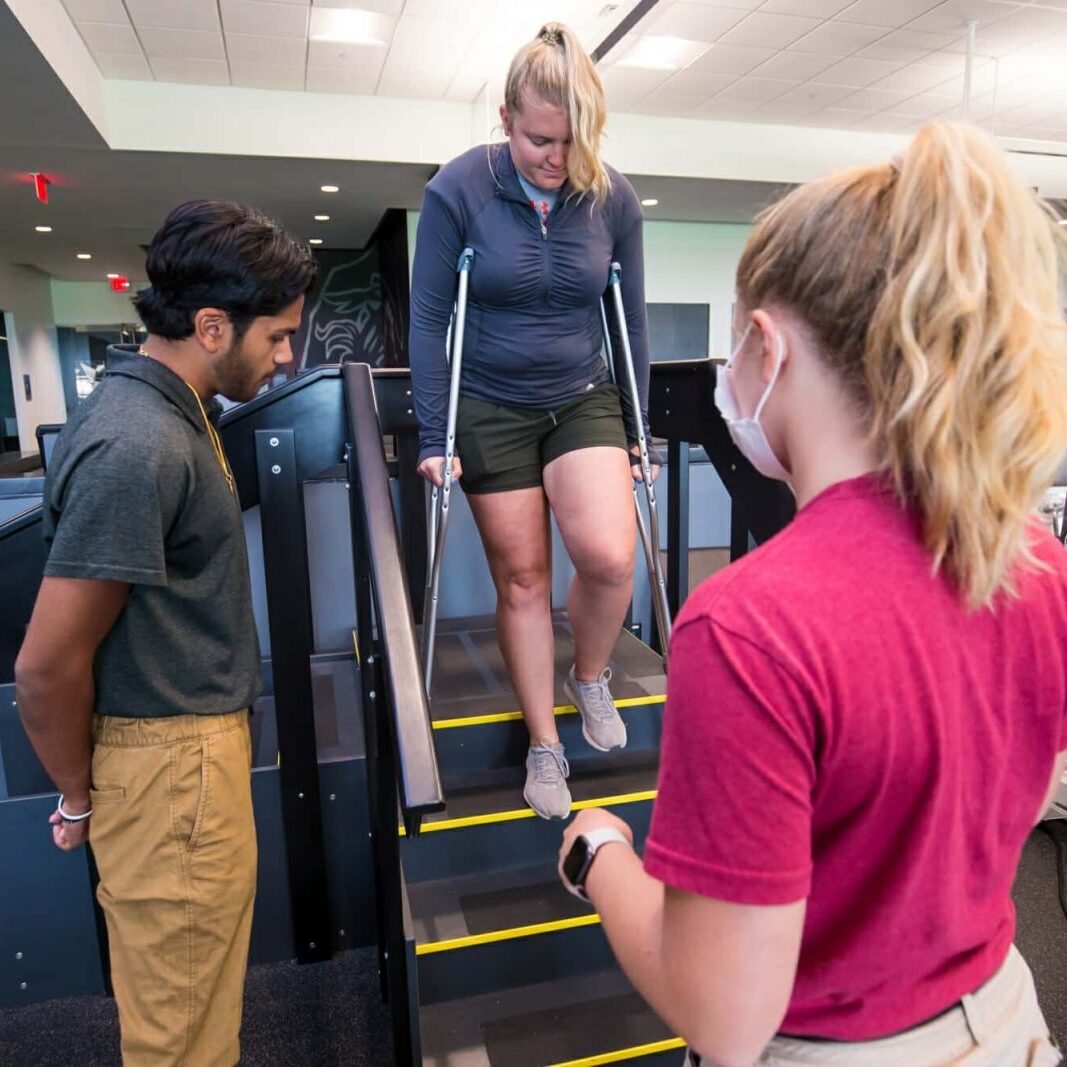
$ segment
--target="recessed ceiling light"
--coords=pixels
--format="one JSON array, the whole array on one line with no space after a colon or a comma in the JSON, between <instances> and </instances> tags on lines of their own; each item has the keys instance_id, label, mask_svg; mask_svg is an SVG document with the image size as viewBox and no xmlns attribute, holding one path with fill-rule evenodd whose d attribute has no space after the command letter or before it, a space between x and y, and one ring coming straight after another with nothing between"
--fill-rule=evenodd
<instances>
[{"instance_id":1,"label":"recessed ceiling light","mask_svg":"<svg viewBox=\"0 0 1067 1067\"><path fill-rule=\"evenodd\" d=\"M314 216L314 220L318 222L324 222L330 220L330 216L326 214L318 214Z\"/></svg>"},{"instance_id":2,"label":"recessed ceiling light","mask_svg":"<svg viewBox=\"0 0 1067 1067\"><path fill-rule=\"evenodd\" d=\"M43 225L35 226L35 231L41 233L48 233L52 232L52 227Z\"/></svg>"},{"instance_id":3,"label":"recessed ceiling light","mask_svg":"<svg viewBox=\"0 0 1067 1067\"><path fill-rule=\"evenodd\" d=\"M394 19L386 15L354 8L328 9L313 7L308 35L311 41L343 43L366 45L383 45L394 27Z\"/></svg>"},{"instance_id":4,"label":"recessed ceiling light","mask_svg":"<svg viewBox=\"0 0 1067 1067\"><path fill-rule=\"evenodd\" d=\"M634 43L618 60L618 65L660 70L676 70L687 66L706 52L712 47L710 43L669 36L644 35L639 37Z\"/></svg>"},{"instance_id":5,"label":"recessed ceiling light","mask_svg":"<svg viewBox=\"0 0 1067 1067\"><path fill-rule=\"evenodd\" d=\"M659 201L655 198L647 198L641 200L642 206L650 207L658 205Z\"/></svg>"},{"instance_id":6,"label":"recessed ceiling light","mask_svg":"<svg viewBox=\"0 0 1067 1067\"><path fill-rule=\"evenodd\" d=\"M106 275L107 279L115 279L121 276L117 273L109 273Z\"/></svg>"},{"instance_id":7,"label":"recessed ceiling light","mask_svg":"<svg viewBox=\"0 0 1067 1067\"><path fill-rule=\"evenodd\" d=\"M321 185L321 191L325 193L334 193L339 192L339 187L335 185Z\"/></svg>"},{"instance_id":8,"label":"recessed ceiling light","mask_svg":"<svg viewBox=\"0 0 1067 1067\"><path fill-rule=\"evenodd\" d=\"M318 238L313 238L308 242L313 245L321 245L323 242L323 240Z\"/></svg>"},{"instance_id":9,"label":"recessed ceiling light","mask_svg":"<svg viewBox=\"0 0 1067 1067\"><path fill-rule=\"evenodd\" d=\"M77 253L76 256L79 260L89 260L92 258L91 254L82 252L83 253Z\"/></svg>"}]
</instances>

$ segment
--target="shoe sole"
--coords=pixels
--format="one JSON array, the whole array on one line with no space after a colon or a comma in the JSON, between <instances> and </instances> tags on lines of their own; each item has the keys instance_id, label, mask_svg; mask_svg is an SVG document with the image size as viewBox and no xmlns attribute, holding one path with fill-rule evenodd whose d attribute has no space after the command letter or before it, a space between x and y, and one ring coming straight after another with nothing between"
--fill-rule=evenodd
<instances>
[{"instance_id":1,"label":"shoe sole","mask_svg":"<svg viewBox=\"0 0 1067 1067\"><path fill-rule=\"evenodd\" d=\"M545 814L541 811L533 804L525 790L523 793L523 798L529 808L539 817L547 821L564 821L570 816L573 805L573 801L566 814L562 815L558 815Z\"/></svg>"},{"instance_id":2,"label":"shoe sole","mask_svg":"<svg viewBox=\"0 0 1067 1067\"><path fill-rule=\"evenodd\" d=\"M603 747L592 739L587 729L585 718L581 711L577 696L569 684L565 684L564 689L566 696L570 698L578 712L582 722L582 735L586 742L595 750L603 753L607 753L616 749L625 749L628 741L628 736L626 732L624 723L624 737L621 744L609 747Z\"/></svg>"}]
</instances>

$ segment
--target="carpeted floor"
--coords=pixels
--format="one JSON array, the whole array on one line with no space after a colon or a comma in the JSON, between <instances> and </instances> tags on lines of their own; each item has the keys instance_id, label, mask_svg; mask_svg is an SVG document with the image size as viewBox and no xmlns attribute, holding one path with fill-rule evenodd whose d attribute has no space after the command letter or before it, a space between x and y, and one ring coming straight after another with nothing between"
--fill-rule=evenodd
<instances>
[{"instance_id":1,"label":"carpeted floor","mask_svg":"<svg viewBox=\"0 0 1067 1067\"><path fill-rule=\"evenodd\" d=\"M292 963L258 965L249 971L242 1036L243 1067L391 1067L389 1015L379 1000L375 950L347 952L330 962L302 967ZM117 1022L113 1002L103 997L77 997L0 1011L0 1067L119 1067ZM1036 830L1025 848L1015 889L1018 923L1017 941L1034 972L1040 1000L1054 1035L1067 1048L1067 922L1058 897L1056 846L1043 832ZM1056 826L1067 850L1067 822Z\"/></svg>"}]
</instances>

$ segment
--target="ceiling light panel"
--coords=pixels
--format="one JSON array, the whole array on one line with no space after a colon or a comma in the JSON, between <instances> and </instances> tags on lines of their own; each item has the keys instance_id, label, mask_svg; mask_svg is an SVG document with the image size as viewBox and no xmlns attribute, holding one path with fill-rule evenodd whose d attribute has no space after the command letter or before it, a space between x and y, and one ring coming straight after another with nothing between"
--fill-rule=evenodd
<instances>
[{"instance_id":1,"label":"ceiling light panel","mask_svg":"<svg viewBox=\"0 0 1067 1067\"><path fill-rule=\"evenodd\" d=\"M655 70L678 70L686 67L706 53L710 46L706 41L695 41L671 36L641 35L634 42L620 57L616 66L633 67Z\"/></svg>"},{"instance_id":2,"label":"ceiling light panel","mask_svg":"<svg viewBox=\"0 0 1067 1067\"><path fill-rule=\"evenodd\" d=\"M357 8L326 8L317 5L310 12L309 38L314 42L324 42L369 45L385 45L390 39L396 24L395 17Z\"/></svg>"}]
</instances>

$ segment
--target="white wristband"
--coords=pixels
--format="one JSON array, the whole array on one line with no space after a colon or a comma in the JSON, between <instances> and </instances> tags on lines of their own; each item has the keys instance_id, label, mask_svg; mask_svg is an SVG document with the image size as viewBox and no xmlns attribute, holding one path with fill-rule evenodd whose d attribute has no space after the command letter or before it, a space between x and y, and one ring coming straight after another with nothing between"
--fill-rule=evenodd
<instances>
[{"instance_id":1,"label":"white wristband","mask_svg":"<svg viewBox=\"0 0 1067 1067\"><path fill-rule=\"evenodd\" d=\"M93 812L92 808L83 813L74 815L67 813L64 809L63 805L65 797L61 794L57 806L57 811L63 821L69 823L77 823L86 820L91 816Z\"/></svg>"}]
</instances>

